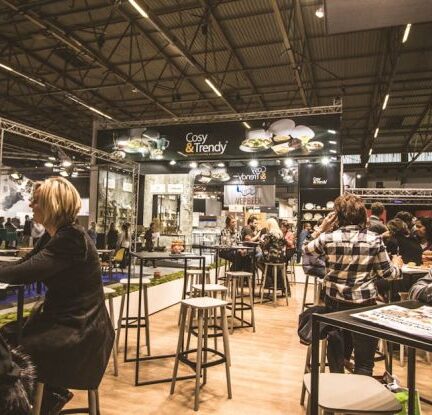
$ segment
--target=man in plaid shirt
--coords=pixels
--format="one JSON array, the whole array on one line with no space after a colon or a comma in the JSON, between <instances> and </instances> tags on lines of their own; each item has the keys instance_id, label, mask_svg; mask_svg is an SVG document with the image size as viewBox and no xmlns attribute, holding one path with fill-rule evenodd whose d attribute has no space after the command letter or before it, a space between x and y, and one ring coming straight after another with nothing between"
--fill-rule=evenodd
<instances>
[{"instance_id":1,"label":"man in plaid shirt","mask_svg":"<svg viewBox=\"0 0 432 415\"><path fill-rule=\"evenodd\" d=\"M325 297L325 302L328 312L351 309L376 304L377 293L375 283L376 277L389 278L395 278L400 276L401 259L395 255L393 263L390 259L380 236L366 229L367 214L363 202L359 197L352 195L344 195L337 198L335 202L335 212L329 215L311 236L311 240L304 245L304 255L325 256L326 270L324 279ZM344 358L349 360L352 350L349 346L351 342L355 352L355 373L360 374L372 375L377 339L355 333L342 335L338 330L329 335L329 346L328 355L331 372L343 372Z\"/></svg>"}]
</instances>

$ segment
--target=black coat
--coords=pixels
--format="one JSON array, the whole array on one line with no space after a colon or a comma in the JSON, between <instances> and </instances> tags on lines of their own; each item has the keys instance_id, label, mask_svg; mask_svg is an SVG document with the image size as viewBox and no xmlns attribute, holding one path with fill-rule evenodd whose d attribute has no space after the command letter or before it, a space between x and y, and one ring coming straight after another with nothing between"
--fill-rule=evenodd
<instances>
[{"instance_id":1,"label":"black coat","mask_svg":"<svg viewBox=\"0 0 432 415\"><path fill-rule=\"evenodd\" d=\"M75 225L61 227L51 239L46 233L31 253L20 262L0 268L0 282L24 284L42 280L47 288L45 299L42 309L28 320L23 331L22 344L24 351L30 355L37 369L38 378L45 383L56 386L75 389L93 389L98 387L109 359L114 339L114 331L105 306L99 259L95 246L83 228Z\"/></svg>"},{"instance_id":2,"label":"black coat","mask_svg":"<svg viewBox=\"0 0 432 415\"><path fill-rule=\"evenodd\" d=\"M404 263L415 262L417 266L422 264L422 248L420 244L413 238L401 235L397 235L387 241L386 246L387 250L391 255L395 255L399 252L402 258Z\"/></svg>"}]
</instances>

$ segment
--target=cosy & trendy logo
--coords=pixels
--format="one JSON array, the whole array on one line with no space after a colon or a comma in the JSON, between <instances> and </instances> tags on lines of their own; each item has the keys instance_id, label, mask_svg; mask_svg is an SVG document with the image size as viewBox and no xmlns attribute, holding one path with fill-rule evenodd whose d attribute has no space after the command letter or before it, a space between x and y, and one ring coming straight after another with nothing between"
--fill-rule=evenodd
<instances>
[{"instance_id":1,"label":"cosy & trendy logo","mask_svg":"<svg viewBox=\"0 0 432 415\"><path fill-rule=\"evenodd\" d=\"M224 142L220 141L214 144L206 144L208 139L208 134L197 134L190 132L186 134L185 139L186 141L185 152L191 154L224 154L227 147L228 141Z\"/></svg>"},{"instance_id":2,"label":"cosy & trendy logo","mask_svg":"<svg viewBox=\"0 0 432 415\"><path fill-rule=\"evenodd\" d=\"M313 177L313 184L322 185L323 185L327 184L327 179L323 179L320 177Z\"/></svg>"},{"instance_id":3,"label":"cosy & trendy logo","mask_svg":"<svg viewBox=\"0 0 432 415\"><path fill-rule=\"evenodd\" d=\"M234 175L233 177L237 178L239 181L243 183L249 181L261 181L265 182L267 178L267 171L266 166L258 166L260 167L250 168L251 173L250 174L246 173L242 173Z\"/></svg>"}]
</instances>

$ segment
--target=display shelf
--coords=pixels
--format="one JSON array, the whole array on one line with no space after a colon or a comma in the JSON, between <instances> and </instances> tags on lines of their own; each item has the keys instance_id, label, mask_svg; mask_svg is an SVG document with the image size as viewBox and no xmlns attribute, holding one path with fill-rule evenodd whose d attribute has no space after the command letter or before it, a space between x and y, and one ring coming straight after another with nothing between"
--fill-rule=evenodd
<instances>
[{"instance_id":1,"label":"display shelf","mask_svg":"<svg viewBox=\"0 0 432 415\"><path fill-rule=\"evenodd\" d=\"M302 209L303 212L329 212L335 210L333 209Z\"/></svg>"}]
</instances>

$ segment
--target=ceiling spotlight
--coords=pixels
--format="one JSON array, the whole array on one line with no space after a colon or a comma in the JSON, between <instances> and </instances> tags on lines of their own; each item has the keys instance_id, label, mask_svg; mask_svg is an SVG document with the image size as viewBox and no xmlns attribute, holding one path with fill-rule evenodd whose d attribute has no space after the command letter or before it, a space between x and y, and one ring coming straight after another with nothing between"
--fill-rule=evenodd
<instances>
[{"instance_id":1,"label":"ceiling spotlight","mask_svg":"<svg viewBox=\"0 0 432 415\"><path fill-rule=\"evenodd\" d=\"M54 156L51 156L47 158L52 161L56 161L56 158Z\"/></svg>"},{"instance_id":2,"label":"ceiling spotlight","mask_svg":"<svg viewBox=\"0 0 432 415\"><path fill-rule=\"evenodd\" d=\"M62 165L64 167L70 167L72 164L73 163L69 160L63 160Z\"/></svg>"},{"instance_id":3,"label":"ceiling spotlight","mask_svg":"<svg viewBox=\"0 0 432 415\"><path fill-rule=\"evenodd\" d=\"M357 174L356 177L358 179L360 179L362 177L361 174Z\"/></svg>"},{"instance_id":4,"label":"ceiling spotlight","mask_svg":"<svg viewBox=\"0 0 432 415\"><path fill-rule=\"evenodd\" d=\"M335 135L337 132L334 130L329 129L329 130L326 131L329 133Z\"/></svg>"},{"instance_id":5,"label":"ceiling spotlight","mask_svg":"<svg viewBox=\"0 0 432 415\"><path fill-rule=\"evenodd\" d=\"M379 128L376 128L374 135L374 138L377 138L379 132Z\"/></svg>"},{"instance_id":6,"label":"ceiling spotlight","mask_svg":"<svg viewBox=\"0 0 432 415\"><path fill-rule=\"evenodd\" d=\"M328 151L332 152L330 153L337 153L337 151L332 149Z\"/></svg>"},{"instance_id":7,"label":"ceiling spotlight","mask_svg":"<svg viewBox=\"0 0 432 415\"><path fill-rule=\"evenodd\" d=\"M389 94L386 94L385 98L383 103L382 110L385 110L386 109L389 98Z\"/></svg>"},{"instance_id":8,"label":"ceiling spotlight","mask_svg":"<svg viewBox=\"0 0 432 415\"><path fill-rule=\"evenodd\" d=\"M135 0L129 0L129 3L140 13L142 17L147 18L148 18L148 14L144 10Z\"/></svg>"},{"instance_id":9,"label":"ceiling spotlight","mask_svg":"<svg viewBox=\"0 0 432 415\"><path fill-rule=\"evenodd\" d=\"M250 123L249 125L247 122L242 122L242 123L247 129L251 129Z\"/></svg>"},{"instance_id":10,"label":"ceiling spotlight","mask_svg":"<svg viewBox=\"0 0 432 415\"><path fill-rule=\"evenodd\" d=\"M51 162L45 162L44 165L45 167L49 167L50 168L54 167L54 164Z\"/></svg>"},{"instance_id":11,"label":"ceiling spotlight","mask_svg":"<svg viewBox=\"0 0 432 415\"><path fill-rule=\"evenodd\" d=\"M287 167L289 167L293 165L293 160L290 158L286 158L284 161L284 165Z\"/></svg>"},{"instance_id":12,"label":"ceiling spotlight","mask_svg":"<svg viewBox=\"0 0 432 415\"><path fill-rule=\"evenodd\" d=\"M249 161L249 166L252 167L258 167L259 163L258 160L254 159L253 159Z\"/></svg>"},{"instance_id":13,"label":"ceiling spotlight","mask_svg":"<svg viewBox=\"0 0 432 415\"><path fill-rule=\"evenodd\" d=\"M61 170L59 174L63 177L68 177L69 175L65 170Z\"/></svg>"},{"instance_id":14,"label":"ceiling spotlight","mask_svg":"<svg viewBox=\"0 0 432 415\"><path fill-rule=\"evenodd\" d=\"M326 157L322 157L321 160L321 164L326 165L328 165L330 162L329 158L325 156Z\"/></svg>"},{"instance_id":15,"label":"ceiling spotlight","mask_svg":"<svg viewBox=\"0 0 432 415\"><path fill-rule=\"evenodd\" d=\"M191 162L189 165L190 168L194 169L198 167L198 164L195 162Z\"/></svg>"},{"instance_id":16,"label":"ceiling spotlight","mask_svg":"<svg viewBox=\"0 0 432 415\"><path fill-rule=\"evenodd\" d=\"M217 96L220 97L222 96L222 94L214 85L209 79L205 79L205 81Z\"/></svg>"},{"instance_id":17,"label":"ceiling spotlight","mask_svg":"<svg viewBox=\"0 0 432 415\"><path fill-rule=\"evenodd\" d=\"M172 165L176 165L176 161L175 160L171 160L169 164Z\"/></svg>"},{"instance_id":18,"label":"ceiling spotlight","mask_svg":"<svg viewBox=\"0 0 432 415\"><path fill-rule=\"evenodd\" d=\"M324 7L322 6L320 6L315 12L316 17L320 18L320 19L324 17Z\"/></svg>"},{"instance_id":19,"label":"ceiling spotlight","mask_svg":"<svg viewBox=\"0 0 432 415\"><path fill-rule=\"evenodd\" d=\"M221 168L225 167L225 164L223 162L219 162L217 165L217 167Z\"/></svg>"},{"instance_id":20,"label":"ceiling spotlight","mask_svg":"<svg viewBox=\"0 0 432 415\"><path fill-rule=\"evenodd\" d=\"M336 141L330 140L329 143L330 144L336 145L338 143Z\"/></svg>"},{"instance_id":21,"label":"ceiling spotlight","mask_svg":"<svg viewBox=\"0 0 432 415\"><path fill-rule=\"evenodd\" d=\"M407 24L407 25L405 29L402 41L402 43L405 43L407 41L410 31L411 28L411 24Z\"/></svg>"}]
</instances>

